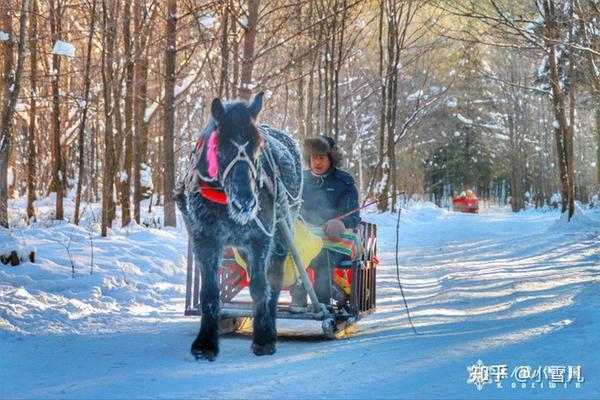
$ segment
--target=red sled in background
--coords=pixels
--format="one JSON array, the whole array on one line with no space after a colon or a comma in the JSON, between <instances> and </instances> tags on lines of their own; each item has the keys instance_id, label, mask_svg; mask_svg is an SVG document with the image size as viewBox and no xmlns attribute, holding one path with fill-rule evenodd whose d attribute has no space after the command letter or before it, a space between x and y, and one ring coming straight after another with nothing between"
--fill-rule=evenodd
<instances>
[{"instance_id":1,"label":"red sled in background","mask_svg":"<svg viewBox=\"0 0 600 400\"><path fill-rule=\"evenodd\" d=\"M474 213L479 213L479 206L477 197L473 193L469 188L467 191L462 193L459 197L452 199L453 207L453 211L457 212Z\"/></svg>"}]
</instances>

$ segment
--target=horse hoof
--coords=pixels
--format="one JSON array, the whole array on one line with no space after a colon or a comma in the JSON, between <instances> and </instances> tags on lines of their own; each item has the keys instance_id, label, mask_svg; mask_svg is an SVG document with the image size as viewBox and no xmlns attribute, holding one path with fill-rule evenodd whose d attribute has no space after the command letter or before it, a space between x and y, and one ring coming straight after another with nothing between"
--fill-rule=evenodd
<instances>
[{"instance_id":1,"label":"horse hoof","mask_svg":"<svg viewBox=\"0 0 600 400\"><path fill-rule=\"evenodd\" d=\"M268 343L261 345L262 344L253 343L252 345L252 349L255 355L259 356L266 355L271 355L275 353L276 351L276 343L274 342L270 342L272 343Z\"/></svg>"},{"instance_id":2,"label":"horse hoof","mask_svg":"<svg viewBox=\"0 0 600 400\"><path fill-rule=\"evenodd\" d=\"M214 361L216 357L217 354L213 351L207 350L201 351L192 349L191 354L195 357L196 361L203 360Z\"/></svg>"},{"instance_id":3,"label":"horse hoof","mask_svg":"<svg viewBox=\"0 0 600 400\"><path fill-rule=\"evenodd\" d=\"M218 353L218 349L210 349L204 348L200 345L195 342L192 346L191 351L192 355L194 356L196 360L203 360L214 361Z\"/></svg>"}]
</instances>

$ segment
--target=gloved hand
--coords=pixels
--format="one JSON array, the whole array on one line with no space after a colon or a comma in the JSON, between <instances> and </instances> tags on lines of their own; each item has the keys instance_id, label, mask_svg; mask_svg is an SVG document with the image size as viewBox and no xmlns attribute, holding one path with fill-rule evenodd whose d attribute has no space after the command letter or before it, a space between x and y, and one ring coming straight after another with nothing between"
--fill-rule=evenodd
<instances>
[{"instance_id":1,"label":"gloved hand","mask_svg":"<svg viewBox=\"0 0 600 400\"><path fill-rule=\"evenodd\" d=\"M329 239L336 240L340 240L342 235L345 230L345 226L343 222L337 219L332 219L326 222L324 230L326 235Z\"/></svg>"}]
</instances>

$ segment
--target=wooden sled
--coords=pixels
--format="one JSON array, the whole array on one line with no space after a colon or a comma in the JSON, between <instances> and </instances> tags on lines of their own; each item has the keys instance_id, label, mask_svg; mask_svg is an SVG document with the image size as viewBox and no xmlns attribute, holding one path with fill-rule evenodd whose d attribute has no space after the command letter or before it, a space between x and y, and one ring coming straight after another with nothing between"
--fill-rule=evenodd
<instances>
[{"instance_id":1,"label":"wooden sled","mask_svg":"<svg viewBox=\"0 0 600 400\"><path fill-rule=\"evenodd\" d=\"M376 305L377 230L376 224L361 222L358 228L359 238L362 251L360 256L344 266L332 266L332 292L345 293L343 301L327 304L326 309L320 308L312 302L304 311L292 310L289 302L279 302L277 310L277 318L321 321L324 336L331 339L344 337L353 331L357 321L375 311ZM220 333L224 334L236 331L253 316L252 301L239 295L249 283L245 269L238 265L230 249L226 249L219 275L219 281L221 304L221 312ZM190 241L188 245L185 316L201 315L200 293L200 266L194 260ZM314 293L311 282L309 282L310 288L306 285L308 291ZM309 267L307 276L313 271Z\"/></svg>"}]
</instances>

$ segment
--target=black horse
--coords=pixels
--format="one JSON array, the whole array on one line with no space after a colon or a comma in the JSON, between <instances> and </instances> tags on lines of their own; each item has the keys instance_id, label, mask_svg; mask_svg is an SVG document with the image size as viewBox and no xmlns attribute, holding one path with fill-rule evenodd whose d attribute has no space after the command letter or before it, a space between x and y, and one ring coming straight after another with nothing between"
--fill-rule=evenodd
<instances>
[{"instance_id":1,"label":"black horse","mask_svg":"<svg viewBox=\"0 0 600 400\"><path fill-rule=\"evenodd\" d=\"M256 355L274 354L276 350L276 308L282 284L283 264L288 247L276 224L283 221L291 227L299 209L302 186L301 156L296 142L282 132L264 125L256 126L255 121L262 107L263 93L259 93L250 104L240 101L222 103L218 98L213 100L211 107L212 117L198 142L185 185L185 195L177 193L175 197L193 242L194 254L201 267L201 288L200 295L202 314L200 331L191 348L192 354L198 358L214 359L219 352L218 337L218 324L220 317L220 294L218 278L224 246L235 246L248 262L254 316L252 349Z\"/></svg>"}]
</instances>

